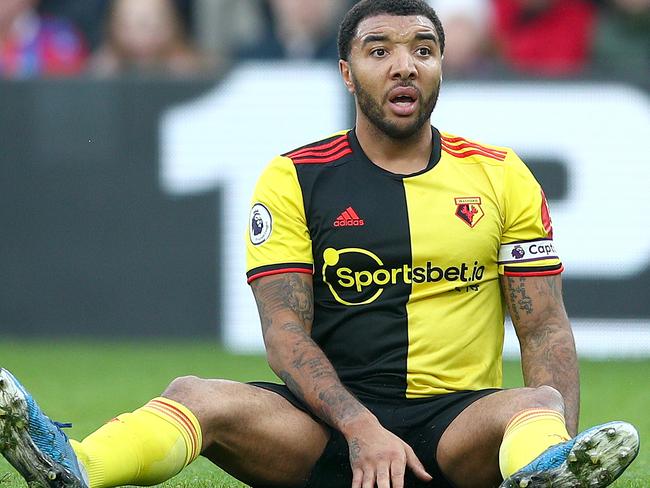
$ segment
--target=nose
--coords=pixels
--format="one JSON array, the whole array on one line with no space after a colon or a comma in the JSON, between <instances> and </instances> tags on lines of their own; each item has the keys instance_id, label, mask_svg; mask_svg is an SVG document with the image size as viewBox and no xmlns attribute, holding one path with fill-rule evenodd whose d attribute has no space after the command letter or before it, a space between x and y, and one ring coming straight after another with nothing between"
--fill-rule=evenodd
<instances>
[{"instance_id":1,"label":"nose","mask_svg":"<svg viewBox=\"0 0 650 488\"><path fill-rule=\"evenodd\" d=\"M394 79L411 80L417 78L417 69L411 52L407 49L397 49L393 58L393 63L391 67L391 78Z\"/></svg>"}]
</instances>

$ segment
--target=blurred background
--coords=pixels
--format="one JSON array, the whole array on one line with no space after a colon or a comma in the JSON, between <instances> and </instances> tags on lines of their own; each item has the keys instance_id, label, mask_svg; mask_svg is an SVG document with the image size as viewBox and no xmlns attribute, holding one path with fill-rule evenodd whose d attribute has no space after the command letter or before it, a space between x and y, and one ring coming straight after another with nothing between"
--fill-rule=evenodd
<instances>
[{"instance_id":1,"label":"blurred background","mask_svg":"<svg viewBox=\"0 0 650 488\"><path fill-rule=\"evenodd\" d=\"M0 336L7 338L196 339L218 342L235 351L262 351L256 308L245 280L243 241L248 218L248 202L259 172L273 156L353 125L353 105L338 76L336 33L341 16L354 1L339 0L1 0L0 21ZM443 22L447 37L443 90L432 123L442 130L492 144L512 146L528 164L544 187L552 208L558 246L565 265L565 296L581 353L589 357L650 357L650 157L645 147L650 135L650 0L430 0ZM516 342L509 329L505 354L516 355Z\"/></svg>"}]
</instances>

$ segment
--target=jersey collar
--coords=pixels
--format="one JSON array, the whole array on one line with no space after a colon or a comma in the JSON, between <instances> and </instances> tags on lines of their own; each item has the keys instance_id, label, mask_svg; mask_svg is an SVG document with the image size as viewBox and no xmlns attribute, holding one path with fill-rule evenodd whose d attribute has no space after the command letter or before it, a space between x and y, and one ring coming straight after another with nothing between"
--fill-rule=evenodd
<instances>
[{"instance_id":1,"label":"jersey collar","mask_svg":"<svg viewBox=\"0 0 650 488\"><path fill-rule=\"evenodd\" d=\"M441 157L441 139L439 131L435 127L431 126L432 134L433 147L428 164L425 168L417 172L409 174L401 174L393 173L382 168L373 163L364 152L360 144L356 135L356 127L352 129L348 132L348 139L354 155L361 160L369 164L381 172L389 176L399 179L413 177L428 172L436 166Z\"/></svg>"}]
</instances>

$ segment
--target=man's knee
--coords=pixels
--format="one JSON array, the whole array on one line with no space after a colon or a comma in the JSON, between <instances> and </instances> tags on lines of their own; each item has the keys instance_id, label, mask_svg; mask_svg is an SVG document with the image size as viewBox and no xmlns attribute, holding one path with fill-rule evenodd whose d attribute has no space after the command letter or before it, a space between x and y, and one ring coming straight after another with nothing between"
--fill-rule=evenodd
<instances>
[{"instance_id":1,"label":"man's knee","mask_svg":"<svg viewBox=\"0 0 650 488\"><path fill-rule=\"evenodd\" d=\"M204 417L207 416L213 417L224 413L232 403L231 395L228 391L234 383L226 380L212 379L205 379L194 376L185 376L176 378L172 381L162 394L166 398L173 400L183 405L188 408L198 416Z\"/></svg>"},{"instance_id":2,"label":"man's knee","mask_svg":"<svg viewBox=\"0 0 650 488\"><path fill-rule=\"evenodd\" d=\"M194 376L183 376L173 380L161 395L166 398L178 402L187 408L196 416L204 431L204 437L213 431L222 429L231 425L245 412L243 405L245 397L240 390L246 386L227 380L215 379L204 379Z\"/></svg>"},{"instance_id":3,"label":"man's knee","mask_svg":"<svg viewBox=\"0 0 650 488\"><path fill-rule=\"evenodd\" d=\"M560 392L556 389L547 385L543 385L538 387L524 389L525 402L527 403L526 408L539 408L552 410L564 413L564 400Z\"/></svg>"},{"instance_id":4,"label":"man's knee","mask_svg":"<svg viewBox=\"0 0 650 488\"><path fill-rule=\"evenodd\" d=\"M206 380L200 378L195 376L183 376L175 378L167 387L162 394L165 398L166 397L182 403L181 399L193 396L199 394L201 390L205 387Z\"/></svg>"}]
</instances>

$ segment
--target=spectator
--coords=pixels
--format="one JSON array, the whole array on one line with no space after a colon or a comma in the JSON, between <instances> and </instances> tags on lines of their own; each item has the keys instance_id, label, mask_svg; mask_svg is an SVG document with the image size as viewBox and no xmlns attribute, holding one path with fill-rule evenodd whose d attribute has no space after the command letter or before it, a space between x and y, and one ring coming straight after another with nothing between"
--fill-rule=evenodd
<instances>
[{"instance_id":1,"label":"spectator","mask_svg":"<svg viewBox=\"0 0 650 488\"><path fill-rule=\"evenodd\" d=\"M236 56L240 59L338 59L336 32L341 15L347 6L347 2L343 0L268 0L271 20L267 30L258 41L251 45L244 46Z\"/></svg>"},{"instance_id":2,"label":"spectator","mask_svg":"<svg viewBox=\"0 0 650 488\"><path fill-rule=\"evenodd\" d=\"M444 27L446 40L443 64L443 72L445 77L457 78L478 77L488 75L493 72L494 63L490 56L491 41L490 30L492 19L492 6L489 0L430 0L429 2L436 11Z\"/></svg>"},{"instance_id":3,"label":"spectator","mask_svg":"<svg viewBox=\"0 0 650 488\"><path fill-rule=\"evenodd\" d=\"M193 14L194 30L198 44L204 52L228 58L242 46L246 43L252 44L256 42L265 31L266 23L271 21L263 13L263 6L259 0L194 0Z\"/></svg>"},{"instance_id":4,"label":"spectator","mask_svg":"<svg viewBox=\"0 0 650 488\"><path fill-rule=\"evenodd\" d=\"M595 36L593 57L595 70L599 72L614 73L618 75L639 76L647 77L650 72L650 0L610 0L609 4L605 6L599 17Z\"/></svg>"},{"instance_id":5,"label":"spectator","mask_svg":"<svg viewBox=\"0 0 650 488\"><path fill-rule=\"evenodd\" d=\"M68 76L75 75L83 71L88 55L84 40L72 24L68 21L62 18L39 15L36 9L38 0L2 0L0 11L0 76L7 78L30 78L40 76Z\"/></svg>"},{"instance_id":6,"label":"spectator","mask_svg":"<svg viewBox=\"0 0 650 488\"><path fill-rule=\"evenodd\" d=\"M106 0L40 0L38 11L42 13L40 14L64 17L74 23L75 27L81 32L91 52L98 46L101 34L103 17L106 7Z\"/></svg>"},{"instance_id":7,"label":"spectator","mask_svg":"<svg viewBox=\"0 0 650 488\"><path fill-rule=\"evenodd\" d=\"M588 0L493 0L495 9L495 37L504 62L517 71L532 75L557 76L568 76L578 74L583 71L587 64L589 56L596 15L596 6Z\"/></svg>"},{"instance_id":8,"label":"spectator","mask_svg":"<svg viewBox=\"0 0 650 488\"><path fill-rule=\"evenodd\" d=\"M213 72L215 66L192 45L187 36L178 10L172 0L113 0L109 7L105 40L94 56L91 68L93 73L99 76L106 77L121 75L130 75L188 77L203 75Z\"/></svg>"}]
</instances>

